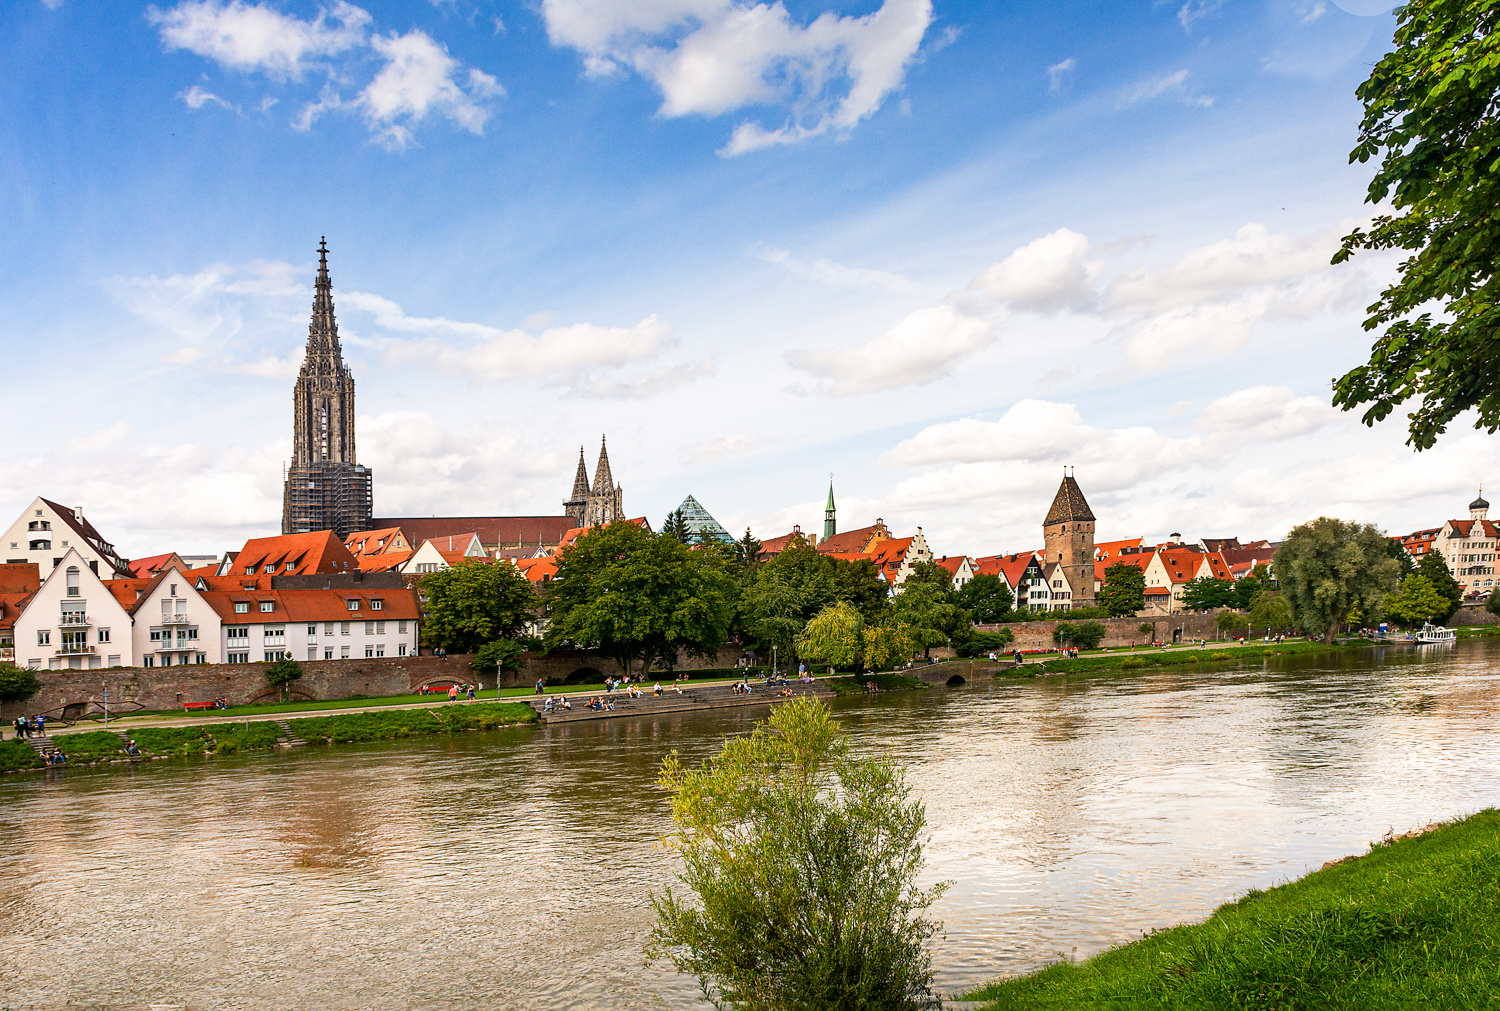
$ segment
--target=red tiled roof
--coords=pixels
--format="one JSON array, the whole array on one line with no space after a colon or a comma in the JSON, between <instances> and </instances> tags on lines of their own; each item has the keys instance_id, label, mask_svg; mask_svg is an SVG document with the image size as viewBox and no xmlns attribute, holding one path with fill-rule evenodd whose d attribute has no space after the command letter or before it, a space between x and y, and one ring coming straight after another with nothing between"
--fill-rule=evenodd
<instances>
[{"instance_id":1,"label":"red tiled roof","mask_svg":"<svg viewBox=\"0 0 1500 1011\"><path fill-rule=\"evenodd\" d=\"M1010 555L997 555L970 559L976 574L991 574L1001 576L1012 589L1017 587L1024 573L1036 555L1031 553L1018 553Z\"/></svg>"},{"instance_id":2,"label":"red tiled roof","mask_svg":"<svg viewBox=\"0 0 1500 1011\"><path fill-rule=\"evenodd\" d=\"M821 553L868 553L889 537L889 530L882 521L878 520L874 525L838 533L821 541L816 546ZM885 536L875 544L870 542L881 535Z\"/></svg>"},{"instance_id":3,"label":"red tiled roof","mask_svg":"<svg viewBox=\"0 0 1500 1011\"><path fill-rule=\"evenodd\" d=\"M174 561L181 565L181 559L175 551L143 558L133 559L129 562L129 570L134 578L150 578Z\"/></svg>"},{"instance_id":4,"label":"red tiled roof","mask_svg":"<svg viewBox=\"0 0 1500 1011\"><path fill-rule=\"evenodd\" d=\"M85 518L79 518L72 509L41 497L40 501L54 511L64 523L68 525L75 533L89 542L91 547L103 556L117 572L128 571L128 562L117 554L113 546L104 540L92 523Z\"/></svg>"},{"instance_id":5,"label":"red tiled roof","mask_svg":"<svg viewBox=\"0 0 1500 1011\"><path fill-rule=\"evenodd\" d=\"M233 563L235 574L264 574L269 575L330 573L351 571L357 568L356 559L331 530L253 539L247 541ZM266 572L267 565L272 567L270 572Z\"/></svg>"},{"instance_id":6,"label":"red tiled roof","mask_svg":"<svg viewBox=\"0 0 1500 1011\"><path fill-rule=\"evenodd\" d=\"M38 563L8 563L0 565L0 593L15 594L28 594L39 589L41 582Z\"/></svg>"},{"instance_id":7,"label":"red tiled roof","mask_svg":"<svg viewBox=\"0 0 1500 1011\"><path fill-rule=\"evenodd\" d=\"M156 577L136 578L105 580L101 581L122 608L129 612L134 609L141 598L141 594L155 581Z\"/></svg>"},{"instance_id":8,"label":"red tiled roof","mask_svg":"<svg viewBox=\"0 0 1500 1011\"><path fill-rule=\"evenodd\" d=\"M888 573L892 579L899 573L903 560L913 541L913 536L903 538L887 538L881 541L869 552L862 556L871 559L878 569Z\"/></svg>"},{"instance_id":9,"label":"red tiled roof","mask_svg":"<svg viewBox=\"0 0 1500 1011\"><path fill-rule=\"evenodd\" d=\"M410 559L414 552L409 550L360 555L357 560L362 572L371 572L390 571L398 568Z\"/></svg>"},{"instance_id":10,"label":"red tiled roof","mask_svg":"<svg viewBox=\"0 0 1500 1011\"><path fill-rule=\"evenodd\" d=\"M810 545L816 546L816 536L802 532L799 526L794 526L793 530L787 534L763 540L760 557L764 559L772 557L787 549L795 537Z\"/></svg>"},{"instance_id":11,"label":"red tiled roof","mask_svg":"<svg viewBox=\"0 0 1500 1011\"><path fill-rule=\"evenodd\" d=\"M557 556L546 556L546 557L527 559L518 559L513 562L531 582L540 584L549 581L556 576L557 565L559 560Z\"/></svg>"},{"instance_id":12,"label":"red tiled roof","mask_svg":"<svg viewBox=\"0 0 1500 1011\"><path fill-rule=\"evenodd\" d=\"M1457 536L1465 538L1472 536L1471 530L1476 520L1450 520L1449 522ZM1488 519L1479 521L1482 533L1478 536L1492 538L1497 537L1496 526Z\"/></svg>"},{"instance_id":13,"label":"red tiled roof","mask_svg":"<svg viewBox=\"0 0 1500 1011\"><path fill-rule=\"evenodd\" d=\"M419 617L416 592L408 589L369 590L309 589L305 590L204 591L200 593L226 624L332 621L412 620ZM234 613L235 602L248 603L250 608L247 613ZM263 601L271 601L274 605L272 612L261 612L258 605ZM359 609L351 611L347 605L350 600L359 601ZM382 600L381 610L371 608L370 600Z\"/></svg>"},{"instance_id":14,"label":"red tiled roof","mask_svg":"<svg viewBox=\"0 0 1500 1011\"><path fill-rule=\"evenodd\" d=\"M0 592L0 629L12 628L16 619L34 594L34 590L25 592Z\"/></svg>"},{"instance_id":15,"label":"red tiled roof","mask_svg":"<svg viewBox=\"0 0 1500 1011\"><path fill-rule=\"evenodd\" d=\"M951 576L956 576L959 570L968 556L958 555L956 556L945 556L941 558L934 559L934 562L947 570Z\"/></svg>"},{"instance_id":16,"label":"red tiled roof","mask_svg":"<svg viewBox=\"0 0 1500 1011\"><path fill-rule=\"evenodd\" d=\"M402 551L410 552L413 547L399 526L351 533L343 542L356 559Z\"/></svg>"},{"instance_id":17,"label":"red tiled roof","mask_svg":"<svg viewBox=\"0 0 1500 1011\"><path fill-rule=\"evenodd\" d=\"M1143 541L1143 537L1136 537L1119 540L1096 542L1094 546L1095 558L1100 559L1113 558L1119 555L1122 548L1139 548Z\"/></svg>"}]
</instances>

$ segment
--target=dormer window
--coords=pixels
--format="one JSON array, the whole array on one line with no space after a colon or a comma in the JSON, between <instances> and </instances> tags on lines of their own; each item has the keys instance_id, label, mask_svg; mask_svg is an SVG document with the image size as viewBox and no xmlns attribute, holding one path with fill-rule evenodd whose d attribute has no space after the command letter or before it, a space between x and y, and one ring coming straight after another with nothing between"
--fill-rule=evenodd
<instances>
[{"instance_id":1,"label":"dormer window","mask_svg":"<svg viewBox=\"0 0 1500 1011\"><path fill-rule=\"evenodd\" d=\"M347 609L350 611L356 611L360 610L360 602L356 599L347 600Z\"/></svg>"},{"instance_id":2,"label":"dormer window","mask_svg":"<svg viewBox=\"0 0 1500 1011\"><path fill-rule=\"evenodd\" d=\"M273 601L261 601L259 605L259 610L264 613L268 613L274 611L275 606Z\"/></svg>"},{"instance_id":3,"label":"dormer window","mask_svg":"<svg viewBox=\"0 0 1500 1011\"><path fill-rule=\"evenodd\" d=\"M249 606L248 602L234 602L234 613L240 614L249 612Z\"/></svg>"},{"instance_id":4,"label":"dormer window","mask_svg":"<svg viewBox=\"0 0 1500 1011\"><path fill-rule=\"evenodd\" d=\"M247 566L245 569L245 575L256 575L256 566Z\"/></svg>"},{"instance_id":5,"label":"dormer window","mask_svg":"<svg viewBox=\"0 0 1500 1011\"><path fill-rule=\"evenodd\" d=\"M383 610L383 599L371 599L370 604L372 610Z\"/></svg>"}]
</instances>

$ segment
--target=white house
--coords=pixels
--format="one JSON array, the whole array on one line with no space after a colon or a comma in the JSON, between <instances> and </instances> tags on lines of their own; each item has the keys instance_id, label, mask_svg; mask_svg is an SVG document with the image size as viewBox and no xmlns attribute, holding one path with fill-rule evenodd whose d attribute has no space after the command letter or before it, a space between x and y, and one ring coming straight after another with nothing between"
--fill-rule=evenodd
<instances>
[{"instance_id":1,"label":"white house","mask_svg":"<svg viewBox=\"0 0 1500 1011\"><path fill-rule=\"evenodd\" d=\"M197 663L221 663L224 655L219 614L196 588L193 581L174 565L160 573L144 586L130 611L134 623L132 639L139 666L168 666Z\"/></svg>"},{"instance_id":2,"label":"white house","mask_svg":"<svg viewBox=\"0 0 1500 1011\"><path fill-rule=\"evenodd\" d=\"M198 591L217 614L221 631L221 650L225 663L271 662L289 657L298 660L327 660L416 655L418 651L418 610L415 592L406 588L277 590L242 588Z\"/></svg>"},{"instance_id":3,"label":"white house","mask_svg":"<svg viewBox=\"0 0 1500 1011\"><path fill-rule=\"evenodd\" d=\"M35 563L44 578L60 563L69 549L76 549L83 564L100 579L126 578L132 575L127 563L84 517L82 507L67 508L38 496L0 538L0 555L7 564Z\"/></svg>"},{"instance_id":4,"label":"white house","mask_svg":"<svg viewBox=\"0 0 1500 1011\"><path fill-rule=\"evenodd\" d=\"M36 669L90 669L134 664L130 614L93 571L79 548L70 546L14 621L15 657L20 665Z\"/></svg>"},{"instance_id":5,"label":"white house","mask_svg":"<svg viewBox=\"0 0 1500 1011\"><path fill-rule=\"evenodd\" d=\"M400 568L403 573L421 574L446 570L466 558L486 560L490 557L483 547L477 533L449 535L423 541Z\"/></svg>"}]
</instances>

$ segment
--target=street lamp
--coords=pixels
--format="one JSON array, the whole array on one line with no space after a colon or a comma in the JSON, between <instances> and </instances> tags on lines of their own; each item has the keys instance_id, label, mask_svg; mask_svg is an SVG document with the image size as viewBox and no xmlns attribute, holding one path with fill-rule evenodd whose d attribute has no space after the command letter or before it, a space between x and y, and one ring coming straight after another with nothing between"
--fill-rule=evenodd
<instances>
[{"instance_id":1,"label":"street lamp","mask_svg":"<svg viewBox=\"0 0 1500 1011\"><path fill-rule=\"evenodd\" d=\"M106 680L103 685L104 726L107 731L108 727L109 712L108 709L108 683Z\"/></svg>"}]
</instances>

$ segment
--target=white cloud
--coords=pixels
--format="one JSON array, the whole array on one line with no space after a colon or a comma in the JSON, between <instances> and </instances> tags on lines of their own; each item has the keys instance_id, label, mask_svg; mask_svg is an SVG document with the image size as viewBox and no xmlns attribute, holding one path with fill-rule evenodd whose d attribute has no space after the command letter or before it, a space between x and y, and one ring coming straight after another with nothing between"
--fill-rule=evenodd
<instances>
[{"instance_id":1,"label":"white cloud","mask_svg":"<svg viewBox=\"0 0 1500 1011\"><path fill-rule=\"evenodd\" d=\"M684 467L693 468L700 467L724 458L746 454L767 445L772 441L762 435L737 434L679 446L679 459Z\"/></svg>"},{"instance_id":2,"label":"white cloud","mask_svg":"<svg viewBox=\"0 0 1500 1011\"><path fill-rule=\"evenodd\" d=\"M822 258L807 262L793 257L789 251L770 247L762 247L756 255L764 261L779 266L791 273L820 283L838 287L871 288L893 291L912 291L918 287L914 282L895 273L879 269L852 267Z\"/></svg>"},{"instance_id":3,"label":"white cloud","mask_svg":"<svg viewBox=\"0 0 1500 1011\"><path fill-rule=\"evenodd\" d=\"M1076 61L1074 57L1069 57L1056 64L1050 65L1047 69L1049 84L1049 92L1056 93L1062 91L1067 85L1076 66Z\"/></svg>"},{"instance_id":4,"label":"white cloud","mask_svg":"<svg viewBox=\"0 0 1500 1011\"><path fill-rule=\"evenodd\" d=\"M189 108L197 110L210 103L217 104L227 109L238 111L235 106L216 95L207 91L200 86L194 85L179 96Z\"/></svg>"},{"instance_id":5,"label":"white cloud","mask_svg":"<svg viewBox=\"0 0 1500 1011\"><path fill-rule=\"evenodd\" d=\"M784 124L769 129L752 120L739 123L720 155L731 156L831 132L846 132L880 108L886 96L900 87L932 18L931 0L885 0L877 11L858 17L825 12L805 26L794 21L782 3L749 3L738 0L647 0L626 4L597 0L543 0L542 10L552 44L579 50L589 76L608 76L628 67L650 80L662 95L661 116L718 116L747 106L768 105L787 110Z\"/></svg>"},{"instance_id":6,"label":"white cloud","mask_svg":"<svg viewBox=\"0 0 1500 1011\"><path fill-rule=\"evenodd\" d=\"M1088 258L1089 246L1088 238L1067 228L1062 228L1017 249L1004 259L988 268L975 278L971 286L1020 310L1040 312L1085 308L1095 300L1094 286L1101 269L1100 261Z\"/></svg>"},{"instance_id":7,"label":"white cloud","mask_svg":"<svg viewBox=\"0 0 1500 1011\"><path fill-rule=\"evenodd\" d=\"M793 367L823 381L818 389L834 396L847 396L928 383L949 373L961 361L994 342L996 321L992 317L968 313L950 301L914 311L866 345L829 351L792 350L784 356Z\"/></svg>"},{"instance_id":8,"label":"white cloud","mask_svg":"<svg viewBox=\"0 0 1500 1011\"><path fill-rule=\"evenodd\" d=\"M362 9L340 0L310 21L286 15L263 3L253 5L237 0L224 4L214 0L187 0L166 11L148 7L147 19L159 26L162 41L167 50L184 49L213 60L228 69L244 71L258 70L278 79L299 79L317 58L337 54L362 45L370 15Z\"/></svg>"},{"instance_id":9,"label":"white cloud","mask_svg":"<svg viewBox=\"0 0 1500 1011\"><path fill-rule=\"evenodd\" d=\"M1216 11L1222 4L1222 0L1188 0L1178 11L1178 19L1185 32L1191 31L1193 24Z\"/></svg>"},{"instance_id":10,"label":"white cloud","mask_svg":"<svg viewBox=\"0 0 1500 1011\"><path fill-rule=\"evenodd\" d=\"M631 365L653 358L671 345L672 326L652 315L632 327L606 327L583 323L551 328L535 336L520 330L503 331L476 324L451 324L434 328L469 334L482 333L481 339L468 344L455 344L433 337L410 341L390 339L379 342L390 365L428 369L443 375L493 382L543 377L558 381L580 380L595 370Z\"/></svg>"},{"instance_id":11,"label":"white cloud","mask_svg":"<svg viewBox=\"0 0 1500 1011\"><path fill-rule=\"evenodd\" d=\"M1205 430L1227 433L1238 439L1262 441L1290 438L1310 433L1337 421L1343 416L1326 401L1314 396L1296 397L1290 388L1261 385L1237 391L1210 403L1200 414L1196 422L1197 426Z\"/></svg>"},{"instance_id":12,"label":"white cloud","mask_svg":"<svg viewBox=\"0 0 1500 1011\"><path fill-rule=\"evenodd\" d=\"M494 77L476 69L468 69L464 87L453 80L462 70L462 64L450 56L445 48L420 30L413 29L404 35L377 36L370 41L373 47L387 62L353 102L363 113L372 131L388 148L405 148L411 140L411 127L431 113L444 116L472 134L480 135L490 112L480 103L484 100L504 93Z\"/></svg>"},{"instance_id":13,"label":"white cloud","mask_svg":"<svg viewBox=\"0 0 1500 1011\"><path fill-rule=\"evenodd\" d=\"M642 374L617 378L601 377L588 380L574 387L571 395L594 399L631 400L646 400L670 391L690 382L718 374L718 360L711 356L700 360L652 370Z\"/></svg>"},{"instance_id":14,"label":"white cloud","mask_svg":"<svg viewBox=\"0 0 1500 1011\"><path fill-rule=\"evenodd\" d=\"M1185 105L1201 107L1212 107L1216 98L1198 93L1187 84L1189 70L1181 69L1172 73L1140 82L1125 91L1119 101L1120 108L1124 108L1165 96L1172 97Z\"/></svg>"}]
</instances>

